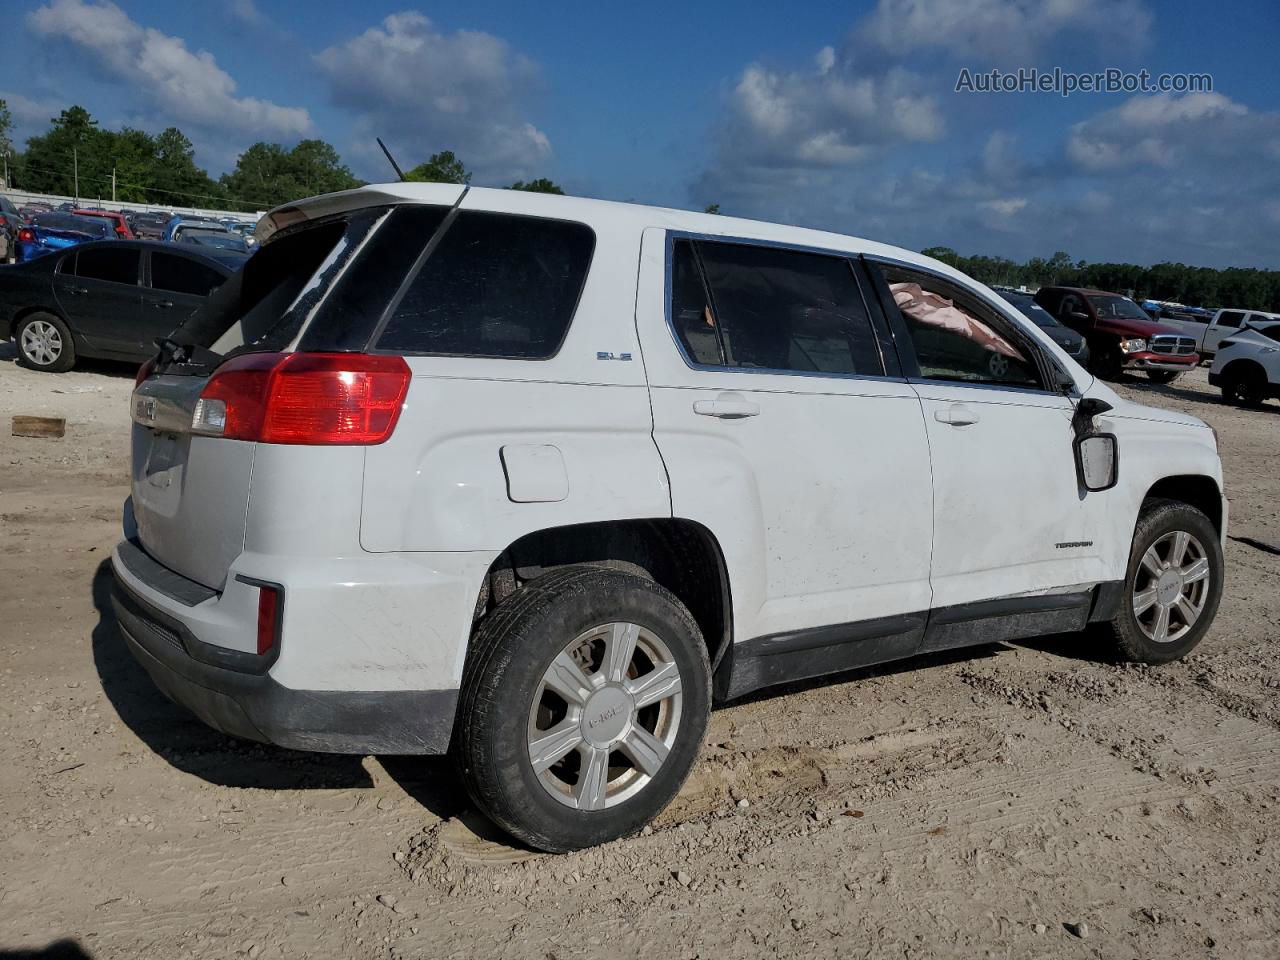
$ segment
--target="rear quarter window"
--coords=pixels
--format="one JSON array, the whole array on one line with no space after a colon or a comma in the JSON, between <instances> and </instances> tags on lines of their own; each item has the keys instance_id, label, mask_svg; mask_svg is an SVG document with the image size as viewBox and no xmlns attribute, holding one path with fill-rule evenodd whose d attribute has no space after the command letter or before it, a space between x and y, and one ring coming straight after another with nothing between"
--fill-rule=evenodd
<instances>
[{"instance_id":1,"label":"rear quarter window","mask_svg":"<svg viewBox=\"0 0 1280 960\"><path fill-rule=\"evenodd\" d=\"M458 214L396 304L375 344L377 350L400 353L546 360L556 354L567 333L590 266L595 242L594 232L582 223L466 210Z\"/></svg>"}]
</instances>

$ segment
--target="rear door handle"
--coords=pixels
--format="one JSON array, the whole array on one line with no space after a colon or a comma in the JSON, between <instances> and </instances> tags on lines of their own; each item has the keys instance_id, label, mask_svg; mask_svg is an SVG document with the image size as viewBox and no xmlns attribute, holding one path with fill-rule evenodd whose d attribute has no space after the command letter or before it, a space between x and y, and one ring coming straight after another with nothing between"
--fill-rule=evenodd
<instances>
[{"instance_id":1,"label":"rear door handle","mask_svg":"<svg viewBox=\"0 0 1280 960\"><path fill-rule=\"evenodd\" d=\"M756 416L761 412L757 404L732 393L723 393L713 400L699 400L694 402L693 407L695 414L723 419L738 419Z\"/></svg>"},{"instance_id":2,"label":"rear door handle","mask_svg":"<svg viewBox=\"0 0 1280 960\"><path fill-rule=\"evenodd\" d=\"M73 295L82 295L88 293L88 288L70 286L66 288L67 292Z\"/></svg>"},{"instance_id":3,"label":"rear door handle","mask_svg":"<svg viewBox=\"0 0 1280 960\"><path fill-rule=\"evenodd\" d=\"M945 408L935 410L934 416L937 421L955 426L965 426L980 422L980 417L977 412L965 404L961 403L954 403Z\"/></svg>"},{"instance_id":4,"label":"rear door handle","mask_svg":"<svg viewBox=\"0 0 1280 960\"><path fill-rule=\"evenodd\" d=\"M164 300L158 301L151 301L152 305L157 308L163 309L172 307L174 305L172 301Z\"/></svg>"}]
</instances>

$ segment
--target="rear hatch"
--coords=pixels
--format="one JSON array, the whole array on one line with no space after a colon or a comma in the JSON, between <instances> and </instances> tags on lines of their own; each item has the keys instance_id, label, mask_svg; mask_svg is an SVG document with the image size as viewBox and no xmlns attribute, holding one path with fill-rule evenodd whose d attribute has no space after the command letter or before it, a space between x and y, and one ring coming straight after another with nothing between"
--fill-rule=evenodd
<instances>
[{"instance_id":1,"label":"rear hatch","mask_svg":"<svg viewBox=\"0 0 1280 960\"><path fill-rule=\"evenodd\" d=\"M158 356L142 369L132 399L132 505L140 546L167 568L217 591L223 588L231 565L244 548L257 441L209 435L204 410L199 404L216 370L247 364L272 362L270 356L296 353L362 354L386 306L423 243L403 243L404 231L431 236L463 189L439 184L440 203L394 206L372 189L322 197L273 212L264 219L270 239L160 346ZM272 442L307 443L307 439L285 439Z\"/></svg>"}]
</instances>

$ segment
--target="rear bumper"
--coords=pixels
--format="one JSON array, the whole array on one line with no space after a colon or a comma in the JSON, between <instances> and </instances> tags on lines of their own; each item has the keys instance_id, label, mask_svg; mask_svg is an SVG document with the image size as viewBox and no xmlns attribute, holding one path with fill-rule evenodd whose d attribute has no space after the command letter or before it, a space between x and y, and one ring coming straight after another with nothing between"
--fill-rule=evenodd
<instances>
[{"instance_id":1,"label":"rear bumper","mask_svg":"<svg viewBox=\"0 0 1280 960\"><path fill-rule=\"evenodd\" d=\"M439 754L448 748L478 588L493 557L486 554L357 555L340 558L310 558L244 553L232 564L221 591L196 583L153 559L136 540L125 540L113 551L114 607L126 644L163 692L211 726L226 733L291 748L325 752ZM283 612L277 645L266 657L255 653L258 582L269 581L283 590Z\"/></svg>"},{"instance_id":2,"label":"rear bumper","mask_svg":"<svg viewBox=\"0 0 1280 960\"><path fill-rule=\"evenodd\" d=\"M112 600L120 631L131 652L165 696L188 709L206 724L224 733L293 749L337 753L435 754L447 751L457 702L458 690L333 691L329 690L297 690L283 686L268 673L251 673L215 666L196 659L188 650L199 642L180 622L156 609L131 590L118 575Z\"/></svg>"}]
</instances>

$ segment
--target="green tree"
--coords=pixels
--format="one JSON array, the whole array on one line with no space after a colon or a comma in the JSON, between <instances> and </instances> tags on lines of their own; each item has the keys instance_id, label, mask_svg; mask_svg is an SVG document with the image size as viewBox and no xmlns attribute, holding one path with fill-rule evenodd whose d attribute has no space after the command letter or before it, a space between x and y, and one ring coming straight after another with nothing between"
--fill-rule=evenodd
<instances>
[{"instance_id":1,"label":"green tree","mask_svg":"<svg viewBox=\"0 0 1280 960\"><path fill-rule=\"evenodd\" d=\"M175 205L197 205L225 202L225 189L195 164L193 143L178 129L171 126L155 136L153 146L152 177L150 188L150 201Z\"/></svg>"},{"instance_id":2,"label":"green tree","mask_svg":"<svg viewBox=\"0 0 1280 960\"><path fill-rule=\"evenodd\" d=\"M12 123L12 116L5 100L0 97L0 154L12 154L13 146L11 139Z\"/></svg>"},{"instance_id":3,"label":"green tree","mask_svg":"<svg viewBox=\"0 0 1280 960\"><path fill-rule=\"evenodd\" d=\"M252 145L239 156L235 169L221 178L221 185L229 198L227 202L239 209L260 209L273 207L310 196L356 187L361 184L342 163L335 149L325 141L305 139L291 150L285 150L281 145L261 142Z\"/></svg>"},{"instance_id":4,"label":"green tree","mask_svg":"<svg viewBox=\"0 0 1280 960\"><path fill-rule=\"evenodd\" d=\"M425 162L418 165L406 173L406 179L411 181L465 184L470 182L471 174L465 167L462 161L449 149L434 154Z\"/></svg>"},{"instance_id":5,"label":"green tree","mask_svg":"<svg viewBox=\"0 0 1280 960\"><path fill-rule=\"evenodd\" d=\"M564 190L558 185L547 178L543 177L528 182L518 181L511 185L508 189L559 195L564 195Z\"/></svg>"},{"instance_id":6,"label":"green tree","mask_svg":"<svg viewBox=\"0 0 1280 960\"><path fill-rule=\"evenodd\" d=\"M704 209L704 213L711 214L721 214L721 207L719 203L710 203Z\"/></svg>"},{"instance_id":7,"label":"green tree","mask_svg":"<svg viewBox=\"0 0 1280 960\"><path fill-rule=\"evenodd\" d=\"M91 169L96 166L93 148L98 146L98 122L81 106L72 106L51 120L52 127L47 133L29 139L24 159L24 186L31 191L67 195L72 194L75 188L75 169L77 157ZM88 186L90 181L82 179L82 185Z\"/></svg>"}]
</instances>

